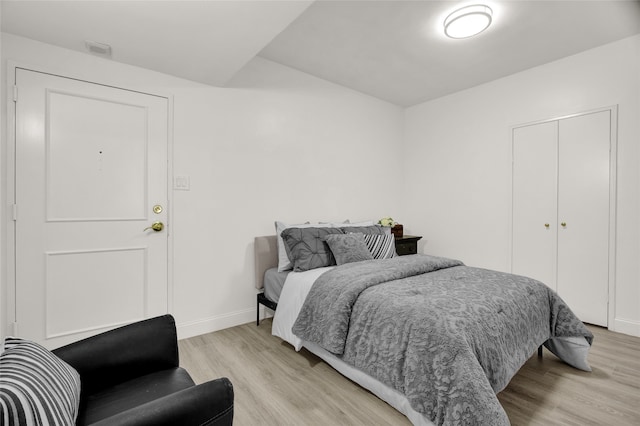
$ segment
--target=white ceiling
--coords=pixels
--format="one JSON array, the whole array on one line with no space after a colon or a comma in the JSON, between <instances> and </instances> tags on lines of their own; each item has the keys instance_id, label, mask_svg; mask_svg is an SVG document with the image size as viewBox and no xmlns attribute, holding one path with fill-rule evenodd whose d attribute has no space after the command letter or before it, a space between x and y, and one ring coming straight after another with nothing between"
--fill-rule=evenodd
<instances>
[{"instance_id":1,"label":"white ceiling","mask_svg":"<svg viewBox=\"0 0 640 426\"><path fill-rule=\"evenodd\" d=\"M280 32L312 3L312 1L190 1L183 0L157 1L78 0L65 1L1 0L1 19L2 31L74 50L85 52L85 39L111 45L113 60L216 86L222 86Z\"/></svg>"},{"instance_id":2,"label":"white ceiling","mask_svg":"<svg viewBox=\"0 0 640 426\"><path fill-rule=\"evenodd\" d=\"M407 106L438 97L483 83L632 35L640 31L640 1L504 1L484 0L494 10L494 20L490 28L474 38L454 40L444 36L442 22L451 11L466 3L454 1L324 1L315 3L263 49L260 55L266 58L397 104Z\"/></svg>"},{"instance_id":3,"label":"white ceiling","mask_svg":"<svg viewBox=\"0 0 640 426\"><path fill-rule=\"evenodd\" d=\"M402 106L408 106L480 84L626 37L640 33L640 0L526 1L484 0L494 11L494 22L490 28L475 38L460 40L447 39L442 33L442 20L453 9L469 3L462 1L398 1L360 0L274 1L270 0L196 1L56 1L2 0L2 31L84 52L84 40L92 40L112 45L114 60L221 87L256 55Z\"/></svg>"}]
</instances>

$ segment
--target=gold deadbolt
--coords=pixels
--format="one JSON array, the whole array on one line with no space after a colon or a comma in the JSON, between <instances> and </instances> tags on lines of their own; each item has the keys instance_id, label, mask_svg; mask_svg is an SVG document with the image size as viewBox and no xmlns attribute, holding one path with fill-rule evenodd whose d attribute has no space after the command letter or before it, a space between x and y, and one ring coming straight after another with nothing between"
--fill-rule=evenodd
<instances>
[{"instance_id":1,"label":"gold deadbolt","mask_svg":"<svg viewBox=\"0 0 640 426\"><path fill-rule=\"evenodd\" d=\"M155 222L150 226L144 229L143 232L148 230L151 229L155 231L155 232L159 232L163 230L164 226L164 224L163 223L158 221L159 222Z\"/></svg>"},{"instance_id":2,"label":"gold deadbolt","mask_svg":"<svg viewBox=\"0 0 640 426\"><path fill-rule=\"evenodd\" d=\"M163 207L160 205L155 205L153 208L153 212L156 214L160 214L163 210Z\"/></svg>"}]
</instances>

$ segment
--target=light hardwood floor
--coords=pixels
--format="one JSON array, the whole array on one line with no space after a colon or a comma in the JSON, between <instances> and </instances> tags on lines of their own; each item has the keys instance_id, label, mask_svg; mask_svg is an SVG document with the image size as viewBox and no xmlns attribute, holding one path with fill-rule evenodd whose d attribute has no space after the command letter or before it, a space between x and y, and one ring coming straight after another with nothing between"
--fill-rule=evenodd
<instances>
[{"instance_id":1,"label":"light hardwood floor","mask_svg":"<svg viewBox=\"0 0 640 426\"><path fill-rule=\"evenodd\" d=\"M298 353L288 344L271 335L271 319L262 321L259 327L251 323L179 341L181 365L187 369L197 383L224 376L228 377L234 385L235 403L234 424L239 426L260 425L409 425L407 418L361 387L342 376L318 358L304 349ZM582 372L563 363L545 349L543 359L532 356L498 397L514 426L563 425L640 426L640 338L614 333L598 327L589 327L596 337L588 359L594 372Z\"/></svg>"}]
</instances>

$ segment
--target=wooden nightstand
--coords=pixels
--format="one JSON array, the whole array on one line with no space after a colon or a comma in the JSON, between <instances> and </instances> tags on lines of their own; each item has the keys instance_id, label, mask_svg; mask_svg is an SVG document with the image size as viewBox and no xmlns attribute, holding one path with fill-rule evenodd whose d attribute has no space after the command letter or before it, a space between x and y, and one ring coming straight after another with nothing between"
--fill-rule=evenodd
<instances>
[{"instance_id":1,"label":"wooden nightstand","mask_svg":"<svg viewBox=\"0 0 640 426\"><path fill-rule=\"evenodd\" d=\"M419 236L404 235L401 237L396 237L395 239L396 253L400 256L404 255L417 254L417 242L423 237Z\"/></svg>"}]
</instances>

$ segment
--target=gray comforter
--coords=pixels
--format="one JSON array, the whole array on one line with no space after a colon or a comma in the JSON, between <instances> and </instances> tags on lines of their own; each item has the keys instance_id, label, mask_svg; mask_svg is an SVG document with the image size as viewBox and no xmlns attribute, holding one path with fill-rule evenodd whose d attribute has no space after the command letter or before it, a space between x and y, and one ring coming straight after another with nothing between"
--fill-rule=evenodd
<instances>
[{"instance_id":1,"label":"gray comforter","mask_svg":"<svg viewBox=\"0 0 640 426\"><path fill-rule=\"evenodd\" d=\"M590 344L593 336L556 294L542 283L525 277L465 266L459 261L423 255L412 255L383 260L366 261L342 265L320 276L309 293L292 331L301 338L315 343L382 382L404 394L413 408L438 425L508 425L509 421L496 396L537 348L550 337L585 336Z\"/></svg>"}]
</instances>

